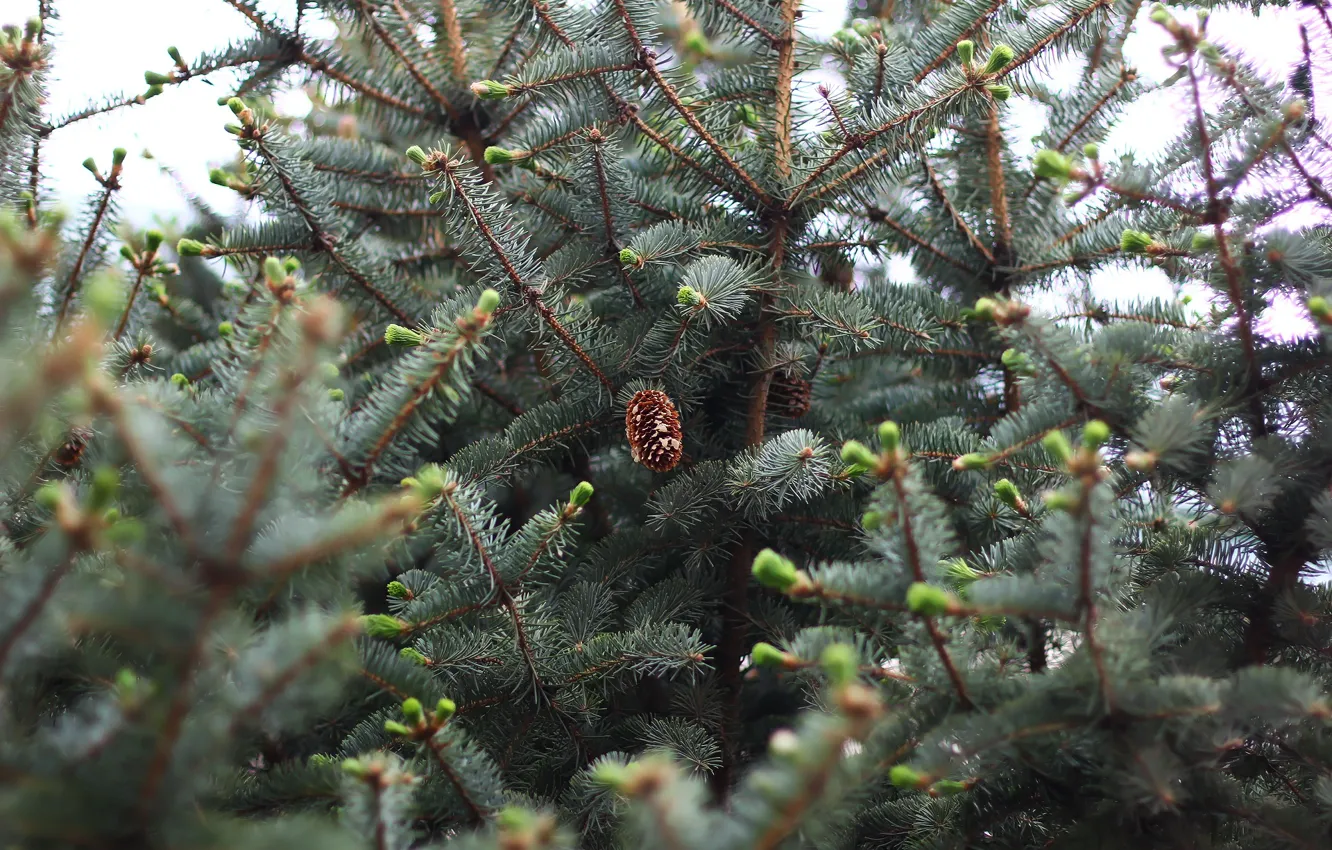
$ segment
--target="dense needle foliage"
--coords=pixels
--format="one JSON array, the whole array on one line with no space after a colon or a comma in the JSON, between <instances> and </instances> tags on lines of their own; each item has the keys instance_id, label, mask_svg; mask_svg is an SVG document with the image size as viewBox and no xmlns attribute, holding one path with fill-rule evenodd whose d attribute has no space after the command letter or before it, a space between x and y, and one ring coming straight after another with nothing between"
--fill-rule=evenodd
<instances>
[{"instance_id":1,"label":"dense needle foliage","mask_svg":"<svg viewBox=\"0 0 1332 850\"><path fill-rule=\"evenodd\" d=\"M1209 41L1205 14L1125 0L896 0L851 10L847 29L824 41L801 30L801 0L297 0L285 18L249 0L226 0L254 34L209 56L171 56L146 74L147 89L62 118L44 104L44 83L58 59L59 2L41 0L37 17L0 38L0 845L17 848L743 848L1322 848L1332 843L1332 595L1319 583L1332 542L1332 147L1313 100L1332 25L1314 0L1295 76L1268 80L1233 46ZM162 97L217 96L184 83L203 76L238 82L217 105L238 155L211 177L246 201L234 221L202 205L189 233L135 232L118 220L125 150L86 162L93 190L85 214L66 222L50 202L44 141L92 117ZM1153 89L1122 61L1134 28L1165 32L1179 135L1159 156L1109 158L1098 149L1126 106ZM1086 282L1151 274L1197 299L1094 298ZM277 115L271 95L299 82L313 94L309 115ZM1017 108L1044 116L1035 156L1017 153ZM1271 333L1278 304L1293 304L1308 331Z\"/></svg>"}]
</instances>

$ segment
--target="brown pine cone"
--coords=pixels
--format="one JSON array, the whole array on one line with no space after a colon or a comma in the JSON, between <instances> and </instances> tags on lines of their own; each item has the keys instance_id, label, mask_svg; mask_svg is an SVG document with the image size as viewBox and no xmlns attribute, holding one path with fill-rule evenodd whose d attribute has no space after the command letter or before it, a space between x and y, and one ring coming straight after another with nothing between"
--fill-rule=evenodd
<instances>
[{"instance_id":1,"label":"brown pine cone","mask_svg":"<svg viewBox=\"0 0 1332 850\"><path fill-rule=\"evenodd\" d=\"M681 459L683 446L679 415L671 399L663 392L656 390L641 390L631 399L626 410L626 435L634 461L656 472L665 472L674 468Z\"/></svg>"}]
</instances>

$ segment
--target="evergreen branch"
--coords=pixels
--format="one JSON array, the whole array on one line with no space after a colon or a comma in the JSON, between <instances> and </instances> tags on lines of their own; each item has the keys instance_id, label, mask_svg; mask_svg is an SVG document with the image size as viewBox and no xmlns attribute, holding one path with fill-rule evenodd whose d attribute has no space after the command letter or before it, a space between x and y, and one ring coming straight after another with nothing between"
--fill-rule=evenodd
<instances>
[{"instance_id":1,"label":"evergreen branch","mask_svg":"<svg viewBox=\"0 0 1332 850\"><path fill-rule=\"evenodd\" d=\"M150 261L140 263L136 269L136 276L129 292L126 305L118 322L112 338L118 341L123 334L129 320L135 301L140 290Z\"/></svg>"},{"instance_id":2,"label":"evergreen branch","mask_svg":"<svg viewBox=\"0 0 1332 850\"><path fill-rule=\"evenodd\" d=\"M969 274L977 274L976 270L971 268L935 246L927 240L915 233L893 218L884 210L873 208L868 214L871 221L884 224L913 244L941 260Z\"/></svg>"},{"instance_id":3,"label":"evergreen branch","mask_svg":"<svg viewBox=\"0 0 1332 850\"><path fill-rule=\"evenodd\" d=\"M924 103L861 133L856 134L845 140L837 151L817 165L801 183L796 186L784 204L785 208L790 209L797 203L813 183L850 153L861 149L870 142L895 129L909 123L966 91L971 86L966 85L945 91L931 98ZM872 167L889 156L889 152L882 150L864 159L859 165L810 195L811 200L830 190L835 186Z\"/></svg>"},{"instance_id":4,"label":"evergreen branch","mask_svg":"<svg viewBox=\"0 0 1332 850\"><path fill-rule=\"evenodd\" d=\"M899 507L898 518L902 530L907 562L915 582L922 583L927 581L915 532L906 489L903 479L908 467L904 464L898 464L889 477ZM969 711L975 708L964 682L947 649L945 637L932 616L917 615L926 628L933 646L949 678L961 707Z\"/></svg>"},{"instance_id":5,"label":"evergreen branch","mask_svg":"<svg viewBox=\"0 0 1332 850\"><path fill-rule=\"evenodd\" d=\"M361 627L357 617L344 617L337 627L327 634L323 640L308 649L288 665L272 675L269 682L255 698L242 707L233 716L230 730L233 735L243 722L262 712L304 673L312 668L331 650L361 633Z\"/></svg>"},{"instance_id":6,"label":"evergreen branch","mask_svg":"<svg viewBox=\"0 0 1332 850\"><path fill-rule=\"evenodd\" d=\"M114 192L120 188L119 178L120 166L115 165L107 178L97 177L104 187L98 201L91 224L74 262L64 288L64 294L55 321L55 333L58 333L67 315L68 310L79 288L80 282L80 274L91 250L96 241Z\"/></svg>"},{"instance_id":7,"label":"evergreen branch","mask_svg":"<svg viewBox=\"0 0 1332 850\"><path fill-rule=\"evenodd\" d=\"M439 11L439 28L442 29L445 46L444 51L450 58L450 68L456 81L461 82L467 80L466 57L466 46L463 40L461 28L454 0L438 0L437 6Z\"/></svg>"},{"instance_id":8,"label":"evergreen branch","mask_svg":"<svg viewBox=\"0 0 1332 850\"><path fill-rule=\"evenodd\" d=\"M474 225L495 258L524 301L537 312L540 317L562 342L609 391L614 392L614 385L563 325L542 298L541 293L526 281L497 238L485 216L477 206L457 171L458 164L443 157L439 169L447 178L455 195L463 204Z\"/></svg>"},{"instance_id":9,"label":"evergreen branch","mask_svg":"<svg viewBox=\"0 0 1332 850\"><path fill-rule=\"evenodd\" d=\"M337 267L393 316L405 324L413 324L410 316L383 292L338 249L338 240L331 234L325 231L310 205L281 166L277 156L265 142L263 137L253 139L255 150L260 153L278 178L283 190L311 232L314 246L325 253Z\"/></svg>"},{"instance_id":10,"label":"evergreen branch","mask_svg":"<svg viewBox=\"0 0 1332 850\"><path fill-rule=\"evenodd\" d=\"M633 22L624 0L611 0L617 15L621 20L644 69L674 109L735 177L741 181L761 206L767 206L770 200L768 195L742 167L734 160L726 149L698 120L691 110L680 99L679 95L662 74L656 65L655 53L646 47ZM789 4L795 0L783 0Z\"/></svg>"},{"instance_id":11,"label":"evergreen branch","mask_svg":"<svg viewBox=\"0 0 1332 850\"><path fill-rule=\"evenodd\" d=\"M937 198L944 207L950 218L974 249L983 256L987 263L992 265L996 262L994 254L983 244L975 233L965 221L949 198L936 172L930 163L927 155L922 154L921 160L926 172L927 179Z\"/></svg>"},{"instance_id":12,"label":"evergreen branch","mask_svg":"<svg viewBox=\"0 0 1332 850\"><path fill-rule=\"evenodd\" d=\"M352 0L353 4L372 31L379 40L398 61L412 78L445 112L451 123L457 123L459 116L457 109L443 93L432 84L378 19L365 0ZM410 23L400 5L395 1L394 6L405 23ZM477 159L478 164L484 163L484 159Z\"/></svg>"},{"instance_id":13,"label":"evergreen branch","mask_svg":"<svg viewBox=\"0 0 1332 850\"><path fill-rule=\"evenodd\" d=\"M457 772L448 762L444 755L443 749L445 745L437 741L436 736L432 735L424 741L428 749L435 758L437 765L466 807L475 823L484 823L488 814L471 797Z\"/></svg>"},{"instance_id":14,"label":"evergreen branch","mask_svg":"<svg viewBox=\"0 0 1332 850\"><path fill-rule=\"evenodd\" d=\"M773 33L752 17L739 8L730 0L715 0L716 4L730 15L748 26L774 47L780 47L783 38Z\"/></svg>"},{"instance_id":15,"label":"evergreen branch","mask_svg":"<svg viewBox=\"0 0 1332 850\"><path fill-rule=\"evenodd\" d=\"M837 724L825 732L824 757L814 765L801 765L803 776L799 794L793 799L785 802L778 817L760 834L751 846L755 850L774 850L798 828L806 813L826 790L834 768L842 761L844 745L850 740L849 728L846 720L840 718Z\"/></svg>"},{"instance_id":16,"label":"evergreen branch","mask_svg":"<svg viewBox=\"0 0 1332 850\"><path fill-rule=\"evenodd\" d=\"M1079 509L1082 531L1080 536L1078 557L1079 583L1077 606L1084 616L1084 638L1095 669L1100 692L1107 709L1113 714L1116 710L1113 692L1104 660L1104 652L1095 634L1095 624L1097 616L1094 594L1092 554L1092 536L1096 518L1090 508L1090 488L1086 488Z\"/></svg>"},{"instance_id":17,"label":"evergreen branch","mask_svg":"<svg viewBox=\"0 0 1332 850\"><path fill-rule=\"evenodd\" d=\"M540 698L544 692L544 687L529 640L516 604L484 542L473 526L468 516L456 499L456 487L444 491L443 497L454 517L467 536L473 548L481 558L485 569L492 584L495 598L510 616L518 648L530 675L534 690Z\"/></svg>"},{"instance_id":18,"label":"evergreen branch","mask_svg":"<svg viewBox=\"0 0 1332 850\"><path fill-rule=\"evenodd\" d=\"M1037 58L1049 45L1062 36L1068 33L1097 11L1103 8L1110 8L1114 0L1095 0L1088 7L1077 13L1059 27L1040 39L1017 56L993 76L1000 77L1007 75Z\"/></svg>"},{"instance_id":19,"label":"evergreen branch","mask_svg":"<svg viewBox=\"0 0 1332 850\"><path fill-rule=\"evenodd\" d=\"M1202 155L1202 161L1208 199L1208 219L1212 224L1219 258L1226 278L1228 299L1236 315L1241 344L1247 367L1246 385L1243 392L1247 398L1252 427L1257 438L1267 435L1267 426L1261 400L1257 395L1264 383L1257 357L1252 322L1244 294L1240 268L1231 253L1223 224L1222 203L1214 168L1212 147L1201 102L1201 89L1190 57L1184 64L1190 84L1190 92Z\"/></svg>"},{"instance_id":20,"label":"evergreen branch","mask_svg":"<svg viewBox=\"0 0 1332 850\"><path fill-rule=\"evenodd\" d=\"M790 177L792 161L791 140L791 102L796 52L796 33L795 22L801 0L781 0L780 17L784 32L777 45L777 69L775 85L774 118L774 169L778 179L785 180Z\"/></svg>"},{"instance_id":21,"label":"evergreen branch","mask_svg":"<svg viewBox=\"0 0 1332 850\"><path fill-rule=\"evenodd\" d=\"M604 136L594 128L587 134L591 141L592 155L597 187L597 193L604 230L604 256L613 264L632 296L637 309L644 309L646 305L638 289L633 282L624 264L616 262L621 246L616 237L607 182L604 144Z\"/></svg>"},{"instance_id":22,"label":"evergreen branch","mask_svg":"<svg viewBox=\"0 0 1332 850\"><path fill-rule=\"evenodd\" d=\"M46 572L34 596L24 607L20 615L0 642L0 673L4 670L9 654L20 638L37 620L50 601L58 585L73 568L75 556L82 550L72 546L60 562Z\"/></svg>"},{"instance_id":23,"label":"evergreen branch","mask_svg":"<svg viewBox=\"0 0 1332 850\"><path fill-rule=\"evenodd\" d=\"M175 677L176 685L167 709L161 732L157 740L139 792L139 811L141 819L147 823L151 817L153 806L168 768L189 708L189 701L214 622L224 613L225 605L234 589L228 589L223 585L216 585L211 588L203 609L199 616L194 636L188 649L177 668Z\"/></svg>"},{"instance_id":24,"label":"evergreen branch","mask_svg":"<svg viewBox=\"0 0 1332 850\"><path fill-rule=\"evenodd\" d=\"M272 416L275 424L260 456L258 467L242 499L240 513L234 523L227 547L228 557L233 563L238 561L250 540L254 522L266 501L278 468L278 462L290 436L289 422L296 408L299 397L298 393L310 364L303 363L301 369L287 370L280 384L281 389L273 406ZM308 347L303 359L309 358Z\"/></svg>"},{"instance_id":25,"label":"evergreen branch","mask_svg":"<svg viewBox=\"0 0 1332 850\"><path fill-rule=\"evenodd\" d=\"M914 76L913 83L920 84L930 74L941 67L955 54L957 41L969 39L1004 5L1005 0L990 0L990 5L977 15L974 22L962 32L958 38L950 41L925 67Z\"/></svg>"}]
</instances>

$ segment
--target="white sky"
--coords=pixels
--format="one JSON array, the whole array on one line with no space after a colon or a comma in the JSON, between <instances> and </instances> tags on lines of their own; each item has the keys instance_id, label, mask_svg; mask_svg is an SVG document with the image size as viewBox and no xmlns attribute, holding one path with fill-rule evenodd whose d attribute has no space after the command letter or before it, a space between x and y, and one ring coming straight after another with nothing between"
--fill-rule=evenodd
<instances>
[{"instance_id":1,"label":"white sky","mask_svg":"<svg viewBox=\"0 0 1332 850\"><path fill-rule=\"evenodd\" d=\"M175 183L159 172L159 165L170 167L189 190L223 212L240 208L235 192L208 183L208 170L235 157L234 139L221 128L232 116L216 99L231 92L234 76L217 75L213 85L198 79L173 87L144 105L81 122L52 136L44 149L44 166L61 203L74 209L96 184L80 164L90 154L105 168L116 145L129 149L120 199L126 219L142 228L164 217L189 215ZM202 52L247 36L249 22L220 0L57 0L55 77L50 86L51 115L74 111L105 95L144 91L143 71L169 72L172 64L165 49L174 43L188 61ZM1299 58L1299 10L1266 10L1257 17L1240 8L1213 13L1208 35L1219 43L1239 46L1265 70L1284 77ZM1104 158L1130 150L1149 156L1178 132L1183 122L1176 92L1163 92L1139 100L1102 146ZM1165 34L1146 20L1146 3L1126 53L1144 78L1160 81L1169 73L1159 53ZM1170 297L1163 274L1109 270L1092 284L1097 296L1119 298L1145 294ZM803 25L809 32L827 35L841 27L845 6L844 0L805 0ZM1041 125L1040 107L1014 99L1009 113L1021 139L1029 138ZM0 0L0 23L21 23L36 12L37 0ZM290 19L295 0L264 0L264 9ZM300 113L305 97L297 92L279 104L285 111ZM1302 309L1291 306L1281 323L1302 319ZM1332 104L1332 92L1321 93L1323 104ZM154 161L139 156L150 150Z\"/></svg>"}]
</instances>

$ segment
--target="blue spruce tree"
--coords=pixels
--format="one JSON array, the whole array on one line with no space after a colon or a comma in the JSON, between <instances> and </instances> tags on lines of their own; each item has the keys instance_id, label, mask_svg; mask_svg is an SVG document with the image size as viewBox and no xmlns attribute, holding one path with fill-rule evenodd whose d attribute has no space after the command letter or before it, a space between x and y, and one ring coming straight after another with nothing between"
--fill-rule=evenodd
<instances>
[{"instance_id":1,"label":"blue spruce tree","mask_svg":"<svg viewBox=\"0 0 1332 850\"><path fill-rule=\"evenodd\" d=\"M1332 597L1317 580L1332 545L1331 148L1313 99L1332 28L1309 27L1294 77L1271 80L1234 48L1209 40L1206 14L1125 0L868 4L829 40L803 31L800 0L300 0L287 18L249 0L225 0L254 30L248 40L144 74L148 88L61 118L45 106L60 4L42 0L37 17L0 40L0 841L13 848L726 848L1318 848L1332 843ZM134 231L118 215L127 152L85 162L94 188L83 216L67 222L52 203L45 140L82 121L159 97L200 96L190 79L235 80L217 107L237 157L210 177L246 202L234 220L202 205L187 232ZM1158 156L1103 157L1099 146L1135 99L1162 90L1184 104L1176 139ZM1206 295L1202 311L1180 299L1093 298L1091 276L1149 271ZM1164 32L1171 79L1151 85L1123 60L1134 26ZM275 111L273 94L305 82L314 106L300 121ZM1274 303L1294 300L1310 332L1273 334ZM1018 105L1043 115L1035 156L1020 153Z\"/></svg>"}]
</instances>

